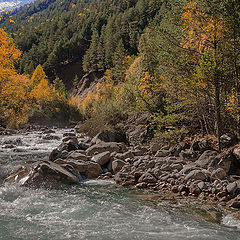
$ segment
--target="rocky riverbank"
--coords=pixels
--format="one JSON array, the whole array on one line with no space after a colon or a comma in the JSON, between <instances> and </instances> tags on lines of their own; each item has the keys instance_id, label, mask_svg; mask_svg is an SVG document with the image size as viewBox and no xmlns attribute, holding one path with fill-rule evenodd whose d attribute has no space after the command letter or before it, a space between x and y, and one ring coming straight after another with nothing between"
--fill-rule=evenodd
<instances>
[{"instance_id":1,"label":"rocky riverbank","mask_svg":"<svg viewBox=\"0 0 240 240\"><path fill-rule=\"evenodd\" d=\"M155 143L149 146L144 146L140 145L130 146L122 142L115 142L118 140L112 132L105 131L92 138L71 132L64 134L61 145L52 151L48 161L36 161L26 164L5 179L5 183L16 182L24 186L54 188L59 187L64 184L75 184L88 179L113 179L119 184L123 186L150 190L161 194L162 198L169 199L193 199L216 203L226 207L240 209L240 147L238 144L238 139L233 134L226 134L220 137L225 150L220 154L210 146L206 139L202 139L192 142L182 142L171 147L166 146L160 148L160 144ZM51 131L44 131L49 138L54 137Z\"/></svg>"}]
</instances>

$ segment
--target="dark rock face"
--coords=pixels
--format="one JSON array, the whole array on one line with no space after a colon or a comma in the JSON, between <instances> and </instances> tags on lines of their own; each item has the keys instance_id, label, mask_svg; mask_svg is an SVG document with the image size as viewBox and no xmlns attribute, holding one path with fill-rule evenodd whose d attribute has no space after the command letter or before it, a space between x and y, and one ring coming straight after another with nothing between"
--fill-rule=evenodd
<instances>
[{"instance_id":1,"label":"dark rock face","mask_svg":"<svg viewBox=\"0 0 240 240\"><path fill-rule=\"evenodd\" d=\"M93 138L91 142L94 144L101 142L101 141L106 142L122 142L127 143L127 141L126 134L122 132L118 131L112 131L106 130L99 133Z\"/></svg>"}]
</instances>

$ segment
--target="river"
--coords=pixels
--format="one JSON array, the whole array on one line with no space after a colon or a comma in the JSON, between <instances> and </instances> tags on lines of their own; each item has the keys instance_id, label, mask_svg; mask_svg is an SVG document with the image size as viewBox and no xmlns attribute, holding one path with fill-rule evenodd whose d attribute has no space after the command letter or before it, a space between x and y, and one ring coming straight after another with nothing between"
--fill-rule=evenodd
<instances>
[{"instance_id":1,"label":"river","mask_svg":"<svg viewBox=\"0 0 240 240\"><path fill-rule=\"evenodd\" d=\"M183 240L187 239L202 240L240 240L240 223L230 214L223 217L220 224L205 221L199 214L185 205L163 201L160 202L149 200L149 194L135 190L131 190L118 186L113 182L96 180L83 183L73 187L63 186L60 190L31 189L14 185L5 186L2 182L4 177L12 170L16 168L26 161L31 160L47 159L49 154L52 149L60 144L63 132L71 131L68 129L62 129L57 131L52 135L59 136L58 140L44 140L42 132L33 132L29 134L20 134L9 136L0 136L0 240L37 240L83 239L112 240L110 239L128 240L136 239L143 240L159 239L164 240ZM17 146L13 148L8 148L10 143L14 143Z\"/></svg>"}]
</instances>

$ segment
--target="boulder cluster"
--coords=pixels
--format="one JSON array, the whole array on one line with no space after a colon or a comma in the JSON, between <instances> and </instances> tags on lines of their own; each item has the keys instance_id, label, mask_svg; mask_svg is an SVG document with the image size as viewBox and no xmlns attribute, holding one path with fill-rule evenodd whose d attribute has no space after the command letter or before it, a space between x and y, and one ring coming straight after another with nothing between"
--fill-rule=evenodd
<instances>
[{"instance_id":1,"label":"boulder cluster","mask_svg":"<svg viewBox=\"0 0 240 240\"><path fill-rule=\"evenodd\" d=\"M32 163L22 167L8 177L4 182L18 182L23 185L41 187L57 187L63 184L75 184L88 179L113 179L119 184L123 186L129 186L141 189L148 189L165 193L172 193L182 197L190 196L194 196L204 200L211 200L225 203L231 207L240 208L240 147L237 139L234 135L228 134L224 134L221 138L222 145L225 149L221 154L211 148L207 140L203 139L190 143L182 142L171 147L166 146L161 148L157 143L145 146L141 145L129 146L122 142L116 142L114 136L107 132L102 132L92 139L88 137L78 137L74 132L65 133L60 146L52 151L48 161L40 161Z\"/></svg>"}]
</instances>

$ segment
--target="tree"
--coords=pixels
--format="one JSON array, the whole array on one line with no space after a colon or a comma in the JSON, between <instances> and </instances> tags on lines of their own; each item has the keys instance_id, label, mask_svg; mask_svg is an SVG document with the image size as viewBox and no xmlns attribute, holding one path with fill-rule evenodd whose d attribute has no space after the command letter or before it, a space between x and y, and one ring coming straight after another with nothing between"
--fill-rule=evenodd
<instances>
[{"instance_id":1,"label":"tree","mask_svg":"<svg viewBox=\"0 0 240 240\"><path fill-rule=\"evenodd\" d=\"M196 2L191 2L185 7L185 11L182 17L183 32L185 33L185 38L183 42L183 47L193 51L198 55L201 56L200 64L200 68L203 74L204 81L209 81L214 87L214 94L216 121L216 129L219 147L219 151L221 151L221 145L220 141L221 131L221 99L220 101L221 83L222 78L221 71L222 55L219 53L222 51L223 47L225 29L223 21L221 16L219 16L216 6L217 1L213 1L208 5L208 9L203 8ZM209 10L208 14L207 15L206 10ZM218 9L220 6L218 3Z\"/></svg>"},{"instance_id":2,"label":"tree","mask_svg":"<svg viewBox=\"0 0 240 240\"><path fill-rule=\"evenodd\" d=\"M41 65L39 64L35 70L32 76L31 80L32 86L33 88L37 86L41 81L42 79L46 79L46 75Z\"/></svg>"}]
</instances>

